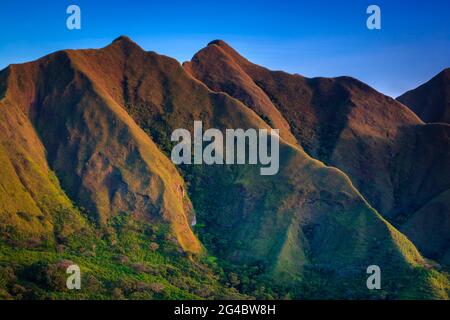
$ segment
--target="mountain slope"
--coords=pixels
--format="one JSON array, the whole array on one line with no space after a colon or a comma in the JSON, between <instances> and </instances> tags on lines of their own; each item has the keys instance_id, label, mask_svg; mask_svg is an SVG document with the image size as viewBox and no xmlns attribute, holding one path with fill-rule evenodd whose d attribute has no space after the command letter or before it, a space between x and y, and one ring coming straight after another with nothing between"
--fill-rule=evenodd
<instances>
[{"instance_id":1,"label":"mountain slope","mask_svg":"<svg viewBox=\"0 0 450 320\"><path fill-rule=\"evenodd\" d=\"M450 68L447 68L427 82L416 88L405 93L396 99L410 108L425 122L429 123L433 122L450 123Z\"/></svg>"},{"instance_id":2,"label":"mountain slope","mask_svg":"<svg viewBox=\"0 0 450 320\"><path fill-rule=\"evenodd\" d=\"M29 113L33 123L42 139L50 165L61 180L62 186L77 203L97 215L98 222L104 225L109 217L125 212L133 215L137 219L162 219L171 223L178 240L185 250L197 253L201 250L198 242L190 229L188 220L191 208L189 200L184 199L180 191L183 181L169 160L161 153L148 136L141 131L123 109L104 93L84 72L82 63L74 52L67 51L57 53L30 64L14 66L9 77L11 94L14 90L14 84L21 84L21 90L27 93L34 92L35 96L20 102L24 112ZM54 85L50 85L47 79L51 79Z\"/></svg>"},{"instance_id":3,"label":"mountain slope","mask_svg":"<svg viewBox=\"0 0 450 320\"><path fill-rule=\"evenodd\" d=\"M349 279L357 272L361 278L365 271L364 266L373 259L388 270L394 270L391 265L398 265L397 270L405 270L422 264L422 259L410 242L384 220L370 207L353 187L347 177L339 170L327 168L321 163L310 158L301 149L283 140L280 149L281 168L279 175L261 177L256 166L200 166L181 168L189 187L188 191L197 213L197 222L205 227L199 233L207 248L226 262L235 266L263 261L265 274L283 283L288 283L293 279L305 279L305 266L317 273L328 264L331 274L347 265L351 265L344 278ZM227 128L269 128L267 124L249 107L225 94L209 90L206 86L193 78L175 60L149 52L145 52L126 37L121 37L109 46L97 51L77 51L91 71L102 79L105 92L128 111L136 122L168 153L171 149L170 134L175 128L186 128L192 132L193 120L202 120L205 129L212 127L223 131ZM111 59L121 72L108 72ZM341 242L344 237L350 241L345 245Z\"/></svg>"},{"instance_id":4,"label":"mountain slope","mask_svg":"<svg viewBox=\"0 0 450 320\"><path fill-rule=\"evenodd\" d=\"M13 65L0 72L0 242L0 299L175 299L224 298L241 299L246 297L220 283L216 268L202 259L208 258L189 226L194 216L189 198L182 191L184 182L171 162L125 112L84 72L82 62L74 51L61 51L27 64ZM66 267L72 264L80 265L82 272L82 289L75 292L66 289Z\"/></svg>"},{"instance_id":5,"label":"mountain slope","mask_svg":"<svg viewBox=\"0 0 450 320\"><path fill-rule=\"evenodd\" d=\"M47 164L46 160L45 149L27 116L17 103L9 97L14 94L8 91L5 97L0 100L0 129L2 133L0 137L0 228L1 238L11 243L18 245L38 246L47 241L54 242L54 235L58 238L65 237L74 232L84 225L83 220L70 201L62 190L56 177ZM63 216L61 223L54 221ZM3 76L11 70L3 70Z\"/></svg>"},{"instance_id":6,"label":"mountain slope","mask_svg":"<svg viewBox=\"0 0 450 320\"><path fill-rule=\"evenodd\" d=\"M270 99L273 105L289 123L292 132L307 153L329 165L337 167L347 173L355 186L381 214L395 224L399 225L409 218L417 210L450 187L450 180L447 173L450 169L449 126L443 124L430 126L424 125L420 119L405 106L390 98L379 93L357 80L348 77L330 78L307 78L282 72L269 70L251 63L240 55L223 41L218 40L212 42L193 57L191 61L184 64L186 70L215 90L223 91L244 102L251 92L242 93L233 89L239 85L233 72L221 73L216 69L217 60L224 64L229 64L237 68ZM259 108L249 104L257 113Z\"/></svg>"},{"instance_id":7,"label":"mountain slope","mask_svg":"<svg viewBox=\"0 0 450 320\"><path fill-rule=\"evenodd\" d=\"M415 213L401 229L418 247L424 254L437 260L448 264L450 261L450 235L448 231L450 228L450 217L449 213L450 203L449 189L428 203L422 208Z\"/></svg>"},{"instance_id":8,"label":"mountain slope","mask_svg":"<svg viewBox=\"0 0 450 320\"><path fill-rule=\"evenodd\" d=\"M207 73L211 77L200 79L214 91L221 91L229 93L232 97L239 97L239 100L256 112L263 119L274 128L279 129L281 137L288 142L296 144L296 139L292 134L288 122L283 117L279 111L272 103L265 93L261 90L233 59L227 55L216 54L221 58L217 59L212 63L195 65L199 68L205 67L209 69L202 72ZM190 63L185 63L183 68L195 77L197 73L190 69ZM220 51L219 47L214 46L210 49ZM200 61L200 57L196 58Z\"/></svg>"},{"instance_id":9,"label":"mountain slope","mask_svg":"<svg viewBox=\"0 0 450 320\"><path fill-rule=\"evenodd\" d=\"M146 52L128 38L120 37L107 47L97 50L68 50L52 54L32 63L11 66L0 78L7 80L0 87L6 89L1 106L13 105L11 119L3 122L14 129L23 126L16 119L22 119L36 141L11 137L5 138L0 159L16 164L13 149L40 147L40 153L29 157L54 171L67 195L80 207L84 207L97 224L89 240L77 240L77 250L89 245L95 257L82 258L86 266L100 272L105 282L110 281L95 256L107 257L107 266L114 269L114 276L123 275L154 280L163 281L173 290L174 283L167 284L167 278L174 282L185 274L194 275L190 282L203 283L209 279L216 291L234 294L223 287L218 289L212 270L224 268L228 277L237 276L240 282L230 281L238 290L254 297L337 298L449 298L445 285L437 271L428 270L424 260L411 242L374 210L353 186L349 178L339 169L328 167L307 155L290 137L288 125L280 142L280 172L273 176L260 176L259 165L203 165L179 167L180 174L167 157L173 145L169 138L177 127L192 130L193 120L202 120L205 129L216 128L222 131L228 128L268 128L275 123L283 124L284 120L263 97L262 93L250 84L241 83L246 94L255 93L254 107L259 103L266 104L254 112L249 106L225 93L213 91L189 74L176 60L150 52ZM170 245L174 241L162 241L164 251L149 253L149 239L169 238L172 233L185 253L201 253L202 247L189 226L196 220L197 233L207 250L219 258L216 264L211 257L204 266L200 254L187 259L181 254L176 255ZM367 267L373 264L379 265L383 271L383 291L369 291L365 284ZM131 256L135 263L145 263L166 271L161 276L146 265L131 269L109 259L118 252ZM1 249L0 262L11 257L10 249ZM412 113L406 113L404 121L418 121ZM101 230L113 228L117 243L108 231L102 236ZM5 218L3 222L6 230L15 222ZM153 288L152 298L161 296L161 290ZM190 198L198 216L194 220ZM177 263L171 269L160 263ZM28 169L25 176L31 176L36 171ZM172 231L168 235L163 232L166 226ZM4 146L13 141L10 150ZM8 179L14 172L7 170ZM31 194L38 187L29 188ZM181 282L180 287L191 286Z\"/></svg>"}]
</instances>

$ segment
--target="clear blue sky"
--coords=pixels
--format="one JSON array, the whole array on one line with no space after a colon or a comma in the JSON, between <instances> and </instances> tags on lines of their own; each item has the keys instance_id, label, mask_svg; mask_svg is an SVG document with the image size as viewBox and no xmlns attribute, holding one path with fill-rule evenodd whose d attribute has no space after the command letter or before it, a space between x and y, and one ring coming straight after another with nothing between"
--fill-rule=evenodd
<instances>
[{"instance_id":1,"label":"clear blue sky","mask_svg":"<svg viewBox=\"0 0 450 320\"><path fill-rule=\"evenodd\" d=\"M272 69L283 70L311 77L348 75L358 78L385 94L396 96L424 82L446 67L450 67L450 0L414 0L402 1L387 0L367 1L363 0L341 1L262 0L258 1L241 0L205 1L201 0L179 1L154 1L52 0L26 1L0 0L0 70L10 64L32 60L56 50L68 48L96 48L104 46L121 34L128 35L145 49L172 56L181 62L190 59L194 53L214 39L223 39L249 59ZM371 4L380 5L382 12L382 31L371 31L366 28L366 7ZM66 8L71 4L80 5L82 12L82 30L69 31L66 27Z\"/></svg>"}]
</instances>

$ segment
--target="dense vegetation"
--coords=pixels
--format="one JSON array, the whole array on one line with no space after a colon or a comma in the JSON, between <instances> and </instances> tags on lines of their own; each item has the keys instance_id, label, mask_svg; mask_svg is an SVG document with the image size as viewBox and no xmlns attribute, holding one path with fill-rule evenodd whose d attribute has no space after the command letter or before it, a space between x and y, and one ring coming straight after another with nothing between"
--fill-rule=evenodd
<instances>
[{"instance_id":1,"label":"dense vegetation","mask_svg":"<svg viewBox=\"0 0 450 320\"><path fill-rule=\"evenodd\" d=\"M167 225L158 225L137 223L124 214L112 219L107 227L97 230L89 221L83 230L67 238L58 240L54 243L32 247L14 247L2 241L0 245L0 299L158 299L240 299L245 298L224 281L225 277L212 258L207 256L194 257L189 258L181 251ZM67 290L66 281L68 276L65 272L66 268L75 263L81 267L82 282L81 290Z\"/></svg>"}]
</instances>

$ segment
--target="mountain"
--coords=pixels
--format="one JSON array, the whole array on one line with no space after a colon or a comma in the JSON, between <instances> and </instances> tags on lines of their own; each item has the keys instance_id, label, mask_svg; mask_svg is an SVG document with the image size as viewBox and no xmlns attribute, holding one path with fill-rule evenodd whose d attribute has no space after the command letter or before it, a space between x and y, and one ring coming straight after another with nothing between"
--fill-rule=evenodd
<instances>
[{"instance_id":1,"label":"mountain","mask_svg":"<svg viewBox=\"0 0 450 320\"><path fill-rule=\"evenodd\" d=\"M450 156L449 139L450 127L445 124L426 125L412 112L402 104L380 93L361 82L349 77L327 78L308 78L279 71L271 71L248 61L223 41L218 40L212 42L193 57L191 61L184 64L185 70L214 90L225 92L245 103L264 119L270 117L258 103L262 98L257 99L254 92L264 95L274 108L278 109L289 125L300 146L312 157L340 169L348 175L355 186L375 209L396 226L400 226L427 203L450 188ZM244 78L253 85L259 87L259 91L246 89L251 86L242 87L239 80Z\"/></svg>"},{"instance_id":2,"label":"mountain","mask_svg":"<svg viewBox=\"0 0 450 320\"><path fill-rule=\"evenodd\" d=\"M430 123L450 123L450 68L447 68L427 82L414 89L407 92L397 98L397 100L409 107L425 122Z\"/></svg>"},{"instance_id":3,"label":"mountain","mask_svg":"<svg viewBox=\"0 0 450 320\"><path fill-rule=\"evenodd\" d=\"M29 64L11 66L9 70L7 90L1 106L6 109L15 109L16 117L28 115L28 119L22 119L26 124L19 123L19 130L24 126L33 127L21 137L25 142L40 144L45 148L46 158L41 151L40 155L25 154L21 157L39 161L47 158L49 165L59 178L65 191L74 201L94 214L100 224L105 224L108 218L121 212L127 212L138 219L157 220L166 220L171 224L182 247L197 254L200 250L200 245L190 229L188 218L191 209L189 201L184 201L179 187L184 184L172 163L164 157L150 138L135 124L127 113L109 95L104 88L103 79L98 81L90 68L86 57L89 53L83 54L72 51L62 51ZM26 147L20 139L15 148ZM5 144L13 142L7 137ZM42 142L37 143L38 135ZM11 125L12 121L5 120Z\"/></svg>"},{"instance_id":4,"label":"mountain","mask_svg":"<svg viewBox=\"0 0 450 320\"><path fill-rule=\"evenodd\" d=\"M450 236L448 231L450 227L449 202L450 198L449 194L450 190L448 190L433 199L414 214L401 229L417 246L422 253L446 264L450 264L450 247L449 249Z\"/></svg>"},{"instance_id":5,"label":"mountain","mask_svg":"<svg viewBox=\"0 0 450 320\"><path fill-rule=\"evenodd\" d=\"M432 199L413 215L411 219L402 227L402 231L407 234L409 238L413 240L424 254L448 265L450 260L449 216L450 208L450 190L446 190ZM408 91L396 99L412 109L424 122L431 123L445 123L450 124L450 68L447 68L427 82L415 89ZM439 137L444 137L445 141L439 140L439 143L444 143L441 150L448 150L450 146L447 142L449 138L447 133L442 133ZM441 125L435 124L427 126L436 128ZM448 173L446 173L442 179L448 179ZM424 145L428 144L432 141L423 141ZM445 157L443 161L447 161Z\"/></svg>"},{"instance_id":6,"label":"mountain","mask_svg":"<svg viewBox=\"0 0 450 320\"><path fill-rule=\"evenodd\" d=\"M448 298L448 280L426 262L413 244L370 205L343 171L326 165L307 154L313 146L307 148L298 137L301 127L286 116L284 112L238 64L221 68L225 84L230 79L237 81L228 85L241 99L198 78L194 64L182 66L174 59L144 50L127 37L122 36L106 47L98 50L64 50L23 65L12 65L0 73L0 124L6 133L1 139L1 197L6 205L1 207L0 286L5 297L20 298L60 297L73 298L73 293L55 293L60 277L55 275L68 260L79 263L88 275L87 290L80 293L80 297L173 298L376 298L380 299L423 298ZM224 132L227 128L262 129L280 126L280 170L276 176L260 176L260 165L185 165L176 167L169 159L172 148L171 133L178 128L185 128L192 132L194 120L201 120L205 128L216 128ZM342 90L366 90L365 84L342 78L343 84L320 82L318 86L328 88L316 101L335 100ZM387 98L377 103L388 102L406 112L393 116L389 110L379 111L383 118L421 126L421 122L401 104ZM366 286L366 267L374 264L381 267L383 280L383 290L369 291ZM39 237L33 246L17 238ZM367 99L377 100L378 94L369 90ZM319 140L325 143L326 132L322 131Z\"/></svg>"},{"instance_id":7,"label":"mountain","mask_svg":"<svg viewBox=\"0 0 450 320\"><path fill-rule=\"evenodd\" d=\"M152 299L216 297L243 297L234 290L228 289L219 283L214 271L202 262L191 263L192 255L202 257L204 250L190 227L194 214L190 200L183 193L184 181L172 163L158 148L105 89L112 85L88 68L94 58L95 50L79 51L67 50L55 53L30 63L10 66L1 72L0 134L0 298L5 299L92 299L117 298ZM79 293L67 290L65 268L74 262L80 266L83 274L83 289ZM111 63L108 67L121 67Z\"/></svg>"}]
</instances>

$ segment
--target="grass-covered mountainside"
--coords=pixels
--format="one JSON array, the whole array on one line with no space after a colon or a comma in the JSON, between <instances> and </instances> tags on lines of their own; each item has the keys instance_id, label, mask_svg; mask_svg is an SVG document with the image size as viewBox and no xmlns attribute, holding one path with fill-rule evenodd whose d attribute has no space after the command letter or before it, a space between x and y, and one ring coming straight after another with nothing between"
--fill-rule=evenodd
<instances>
[{"instance_id":1,"label":"grass-covered mountainside","mask_svg":"<svg viewBox=\"0 0 450 320\"><path fill-rule=\"evenodd\" d=\"M414 89L407 92L397 98L397 100L403 103L416 113L424 122L431 123L445 123L450 124L450 68L447 68L427 82Z\"/></svg>"},{"instance_id":2,"label":"grass-covered mountainside","mask_svg":"<svg viewBox=\"0 0 450 320\"><path fill-rule=\"evenodd\" d=\"M289 299L337 298L404 299L409 298L448 299L449 285L447 273L426 260L411 241L380 215L367 192L361 195L351 173L326 165L332 154L329 148L340 143L335 131L345 128L331 111L338 104L343 117L357 117L360 111L368 123L367 135L356 141L342 139L341 156L347 146L347 158L360 156L352 144L383 145L382 136L398 133L370 121L371 108L393 122L410 123L424 133L406 132L417 140L430 139L420 120L402 105L385 97L381 101L374 90L352 80L321 80L315 85L331 89L314 93L315 110L324 114L305 124L299 120L306 114L301 107L286 113L287 107L274 103L274 99L290 101L298 98L267 94L267 88L237 60L242 58L222 42L214 42L209 47L218 52L208 67L199 55L183 67L174 59L145 51L126 37L120 37L107 47L97 50L68 50L55 53L30 63L10 66L0 73L0 297L18 299L66 298L131 299L239 299L266 298ZM273 176L261 176L258 165L185 165L177 167L170 161L171 133L178 128L192 130L194 120L201 120L206 128L280 128L280 172ZM449 203L444 192L420 211L405 212L412 229L405 225L405 232L421 232L413 222L422 220L436 206ZM78 291L65 290L65 268L74 262L82 269L82 289ZM367 266L376 264L382 269L382 289L370 291L366 288ZM306 89L294 82L271 78L267 86L277 85L279 92L297 92L301 96ZM348 94L348 87L356 90L365 107L350 116L348 103L358 105ZM358 159L357 172L371 171L372 159ZM429 129L442 137L440 146L446 151L446 128ZM448 167L431 161L437 171ZM327 121L340 128L321 128ZM410 177L399 170L388 174ZM347 130L364 127L356 122ZM395 117L395 107L405 112ZM255 66L255 74L267 72ZM419 143L410 148L426 148ZM449 182L442 176L442 186ZM419 192L428 186L420 184Z\"/></svg>"},{"instance_id":3,"label":"grass-covered mountainside","mask_svg":"<svg viewBox=\"0 0 450 320\"><path fill-rule=\"evenodd\" d=\"M309 155L348 174L353 184L379 213L399 228L432 200L450 189L450 126L446 124L425 124L410 110L400 103L376 91L360 81L349 77L329 78L307 78L278 71L271 71L248 61L223 41L213 41L193 57L191 61L184 64L186 70L213 90L226 92L244 103L270 123L271 115L269 105L278 110L289 125L298 142ZM441 108L449 98L445 89L450 83L445 71L437 78L441 79L435 90L434 99L440 103L435 108ZM445 224L447 217L435 216L435 224ZM438 240L450 246L447 235ZM432 109L431 104L422 107ZM450 212L450 207L446 207L445 212ZM423 229L423 237L428 237Z\"/></svg>"}]
</instances>

